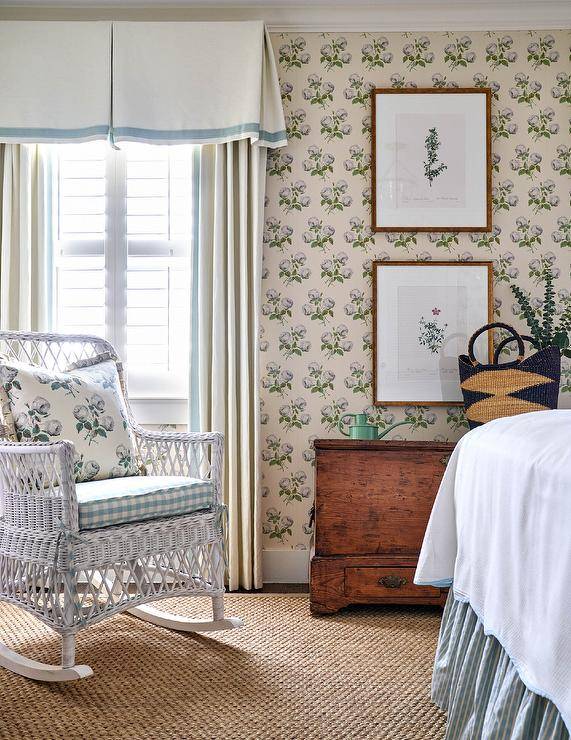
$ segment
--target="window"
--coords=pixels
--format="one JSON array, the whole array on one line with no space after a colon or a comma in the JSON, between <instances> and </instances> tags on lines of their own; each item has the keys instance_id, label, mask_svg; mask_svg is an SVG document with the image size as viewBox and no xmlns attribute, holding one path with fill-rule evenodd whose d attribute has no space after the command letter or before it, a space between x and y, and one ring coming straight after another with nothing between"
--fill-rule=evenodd
<instances>
[{"instance_id":1,"label":"window","mask_svg":"<svg viewBox=\"0 0 571 740\"><path fill-rule=\"evenodd\" d=\"M114 149L105 142L53 146L53 214L54 256L53 324L56 332L96 334L107 338L126 362L130 396L136 399L186 399L188 395L188 366L190 322L192 177L192 147L164 147L132 143L122 144L120 149Z\"/></svg>"}]
</instances>

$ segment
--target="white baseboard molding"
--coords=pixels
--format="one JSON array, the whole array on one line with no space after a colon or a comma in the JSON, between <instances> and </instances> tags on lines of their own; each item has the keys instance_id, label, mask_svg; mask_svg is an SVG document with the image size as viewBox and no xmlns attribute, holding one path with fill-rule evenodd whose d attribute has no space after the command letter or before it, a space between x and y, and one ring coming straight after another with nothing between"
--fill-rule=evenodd
<instances>
[{"instance_id":1,"label":"white baseboard molding","mask_svg":"<svg viewBox=\"0 0 571 740\"><path fill-rule=\"evenodd\" d=\"M263 579L264 583L309 583L309 550L297 550L275 549L275 550L263 550Z\"/></svg>"}]
</instances>

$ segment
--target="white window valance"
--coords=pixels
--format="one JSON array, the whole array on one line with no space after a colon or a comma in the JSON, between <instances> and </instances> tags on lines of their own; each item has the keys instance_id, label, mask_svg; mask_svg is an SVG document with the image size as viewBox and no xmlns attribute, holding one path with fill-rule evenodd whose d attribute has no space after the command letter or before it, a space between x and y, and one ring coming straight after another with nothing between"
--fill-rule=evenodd
<instances>
[{"instance_id":1,"label":"white window valance","mask_svg":"<svg viewBox=\"0 0 571 740\"><path fill-rule=\"evenodd\" d=\"M268 147L283 146L286 142L285 127L276 66L269 40L262 22L165 22L161 23L121 22L114 24L113 59L113 130L115 141L134 140L152 143L217 143L246 138Z\"/></svg>"},{"instance_id":2,"label":"white window valance","mask_svg":"<svg viewBox=\"0 0 571 740\"><path fill-rule=\"evenodd\" d=\"M106 138L110 129L111 41L111 22L65 22L1 21L0 26L0 141L17 143L83 141Z\"/></svg>"},{"instance_id":3,"label":"white window valance","mask_svg":"<svg viewBox=\"0 0 571 740\"><path fill-rule=\"evenodd\" d=\"M262 146L278 147L286 144L285 126L276 66L268 35L262 21L205 23L199 22L38 22L0 21L0 142L49 142L82 141L111 137L117 142L128 140L160 144L189 143L214 143L246 138Z\"/></svg>"}]
</instances>

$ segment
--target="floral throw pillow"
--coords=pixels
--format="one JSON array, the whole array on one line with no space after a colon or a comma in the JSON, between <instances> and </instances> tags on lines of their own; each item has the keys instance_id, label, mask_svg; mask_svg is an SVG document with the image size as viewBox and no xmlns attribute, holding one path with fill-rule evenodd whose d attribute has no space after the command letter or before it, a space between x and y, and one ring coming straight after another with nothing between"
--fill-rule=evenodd
<instances>
[{"instance_id":1,"label":"floral throw pillow","mask_svg":"<svg viewBox=\"0 0 571 740\"><path fill-rule=\"evenodd\" d=\"M139 475L135 449L127 420L127 413L116 364L111 358L63 373L17 362L0 361L0 406L4 423L11 437L23 442L42 442L68 440L74 443L76 454L74 466L76 482Z\"/></svg>"}]
</instances>

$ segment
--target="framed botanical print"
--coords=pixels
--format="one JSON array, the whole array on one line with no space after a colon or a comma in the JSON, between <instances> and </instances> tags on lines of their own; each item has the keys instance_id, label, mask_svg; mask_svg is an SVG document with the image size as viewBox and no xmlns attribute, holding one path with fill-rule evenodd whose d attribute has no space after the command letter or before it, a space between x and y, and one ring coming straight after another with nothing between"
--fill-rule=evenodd
<instances>
[{"instance_id":1,"label":"framed botanical print","mask_svg":"<svg viewBox=\"0 0 571 740\"><path fill-rule=\"evenodd\" d=\"M372 160L373 230L378 232L401 231L490 231L492 227L491 177L491 90L478 88L443 88L409 89L379 88L372 91Z\"/></svg>"},{"instance_id":2,"label":"framed botanical print","mask_svg":"<svg viewBox=\"0 0 571 740\"><path fill-rule=\"evenodd\" d=\"M462 405L457 356L466 352L469 339L477 329L493 320L492 285L492 262L426 262L374 261L373 266L373 384L375 405ZM492 335L481 335L475 344L476 358L485 363L493 361Z\"/></svg>"}]
</instances>

